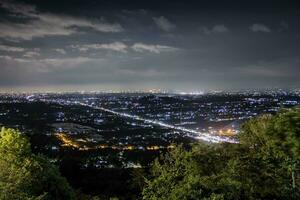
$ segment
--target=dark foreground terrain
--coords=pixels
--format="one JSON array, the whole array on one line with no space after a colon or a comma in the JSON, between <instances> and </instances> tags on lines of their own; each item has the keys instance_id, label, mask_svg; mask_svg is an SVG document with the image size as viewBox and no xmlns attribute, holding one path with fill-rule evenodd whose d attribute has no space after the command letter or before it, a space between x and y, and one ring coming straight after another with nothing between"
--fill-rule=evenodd
<instances>
[{"instance_id":1,"label":"dark foreground terrain","mask_svg":"<svg viewBox=\"0 0 300 200\"><path fill-rule=\"evenodd\" d=\"M0 125L17 129L28 136L33 153L37 154L41 153L49 158L51 162L58 166L62 175L67 179L71 186L81 194L87 194L104 198L115 197L122 199L135 199L142 196L142 190L147 193L145 198L150 199L155 197L155 189L150 185L145 189L145 178L151 179L166 172L175 185L182 184L173 180L173 176L170 171L155 173L151 171L154 159L169 151L173 152L177 145L183 144L183 148L187 150L200 141L184 132L122 117L89 107L77 105L73 103L81 102L104 107L115 111L140 116L147 119L158 120L162 122L208 133L218 136L240 139L241 124L248 120L264 114L276 114L281 107L289 108L300 103L299 93L294 92L266 93L229 93L201 95L131 94L58 94L14 95L2 95L0 99ZM205 155L200 162L203 166L211 167L212 171L225 167L230 160L232 155L223 155L224 159L217 158L216 155ZM224 149L222 154L227 151L234 151L225 145L216 145L208 148ZM197 169L208 175L207 169ZM233 166L242 171L242 166ZM259 177L259 172L252 172ZM234 182L230 187L237 187ZM251 139L251 143L256 142ZM168 183L163 183L166 187Z\"/></svg>"}]
</instances>

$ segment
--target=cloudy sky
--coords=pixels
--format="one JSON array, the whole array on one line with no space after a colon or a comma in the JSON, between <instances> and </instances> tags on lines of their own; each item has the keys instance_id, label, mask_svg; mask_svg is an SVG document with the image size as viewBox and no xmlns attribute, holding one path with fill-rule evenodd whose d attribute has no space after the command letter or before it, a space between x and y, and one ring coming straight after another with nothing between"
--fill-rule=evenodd
<instances>
[{"instance_id":1,"label":"cloudy sky","mask_svg":"<svg viewBox=\"0 0 300 200\"><path fill-rule=\"evenodd\" d=\"M215 0L207 1L162 1L154 0L150 1L82 0L26 0L20 1L0 0L0 91L24 90L76 90L143 89L155 88L192 91L196 90L266 88L300 88L300 7L295 1L260 1L256 0L248 1L219 1Z\"/></svg>"}]
</instances>

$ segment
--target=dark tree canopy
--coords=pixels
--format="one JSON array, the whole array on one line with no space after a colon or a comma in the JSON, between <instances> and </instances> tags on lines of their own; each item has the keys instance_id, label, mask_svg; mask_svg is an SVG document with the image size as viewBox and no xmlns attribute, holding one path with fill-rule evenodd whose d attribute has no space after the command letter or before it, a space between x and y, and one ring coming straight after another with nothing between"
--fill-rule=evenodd
<instances>
[{"instance_id":1,"label":"dark tree canopy","mask_svg":"<svg viewBox=\"0 0 300 200\"><path fill-rule=\"evenodd\" d=\"M181 145L170 152L160 159L156 160L152 168L151 175L146 182L146 186L143 191L143 199L152 200L157 200L162 199L167 200L216 199L300 199L300 107L284 110L274 116L262 116L251 120L244 124L239 136L240 144L219 144L215 145L197 144L190 150L185 150Z\"/></svg>"},{"instance_id":2,"label":"dark tree canopy","mask_svg":"<svg viewBox=\"0 0 300 200\"><path fill-rule=\"evenodd\" d=\"M9 200L16 199L14 200L32 199L36 200L45 199L61 199L63 200L74 199L73 191L65 179L60 175L59 170L44 157L40 155L36 155L31 152L29 140L17 131L12 129L6 129L2 128L0 135L0 200Z\"/></svg>"}]
</instances>

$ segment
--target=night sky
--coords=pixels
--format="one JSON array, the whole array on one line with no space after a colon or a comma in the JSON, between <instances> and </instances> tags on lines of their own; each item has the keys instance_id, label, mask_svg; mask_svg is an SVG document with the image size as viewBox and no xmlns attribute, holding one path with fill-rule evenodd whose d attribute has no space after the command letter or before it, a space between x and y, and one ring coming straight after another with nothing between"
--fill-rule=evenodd
<instances>
[{"instance_id":1,"label":"night sky","mask_svg":"<svg viewBox=\"0 0 300 200\"><path fill-rule=\"evenodd\" d=\"M299 88L300 84L300 5L295 1L220 1L166 1L160 0L118 1L58 0L14 1L0 0L0 91L44 91L48 90L57 91L92 90L144 89L155 88L190 91L197 90L229 90L259 88Z\"/></svg>"}]
</instances>

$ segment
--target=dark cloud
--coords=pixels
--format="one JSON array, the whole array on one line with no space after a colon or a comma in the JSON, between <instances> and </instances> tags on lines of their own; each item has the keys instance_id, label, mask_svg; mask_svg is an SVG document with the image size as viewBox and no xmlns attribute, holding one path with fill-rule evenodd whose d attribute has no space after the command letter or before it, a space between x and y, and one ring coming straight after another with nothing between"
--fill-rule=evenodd
<instances>
[{"instance_id":1,"label":"dark cloud","mask_svg":"<svg viewBox=\"0 0 300 200\"><path fill-rule=\"evenodd\" d=\"M252 31L255 32L261 32L270 33L271 31L271 29L265 25L264 24L260 24L256 23L252 25L248 28Z\"/></svg>"},{"instance_id":2,"label":"dark cloud","mask_svg":"<svg viewBox=\"0 0 300 200\"><path fill-rule=\"evenodd\" d=\"M4 22L0 23L0 38L14 38L19 39L30 40L35 37L54 36L58 36L62 35L67 36L78 32L77 27L91 28L97 31L102 32L120 32L124 30L121 25L116 23L112 24L107 23L102 20L91 20L84 18L77 17L65 15L60 15L49 13L41 13L36 10L35 6L24 4L13 3L9 1L3 1L1 4L2 8L6 9L11 13L16 15L20 15L25 18L29 18L27 22Z\"/></svg>"},{"instance_id":3,"label":"dark cloud","mask_svg":"<svg viewBox=\"0 0 300 200\"><path fill-rule=\"evenodd\" d=\"M199 30L205 34L221 33L225 33L230 31L229 28L222 24L220 25L214 25L211 29L207 27L203 26L205 27L200 27Z\"/></svg>"},{"instance_id":4,"label":"dark cloud","mask_svg":"<svg viewBox=\"0 0 300 200\"><path fill-rule=\"evenodd\" d=\"M166 32L174 30L176 27L176 25L172 23L166 18L163 16L159 16L161 17L153 17L153 19L155 23L158 27L164 31L168 31Z\"/></svg>"},{"instance_id":5,"label":"dark cloud","mask_svg":"<svg viewBox=\"0 0 300 200\"><path fill-rule=\"evenodd\" d=\"M227 89L250 88L283 87L299 87L300 81L300 47L299 6L297 2L269 1L219 1L152 1L120 1L46 0L42 1L34 0L11 1L1 0L0 15L0 91L9 88L32 88L81 89L142 88L156 87L161 88L193 90L200 89Z\"/></svg>"}]
</instances>

